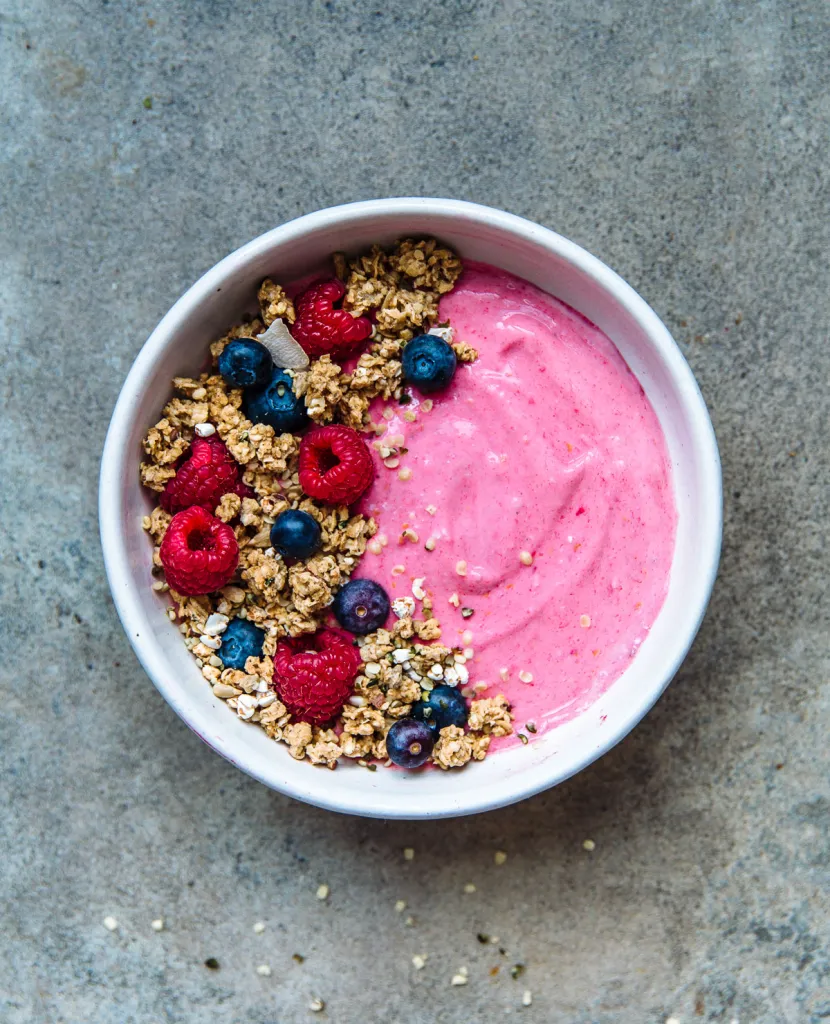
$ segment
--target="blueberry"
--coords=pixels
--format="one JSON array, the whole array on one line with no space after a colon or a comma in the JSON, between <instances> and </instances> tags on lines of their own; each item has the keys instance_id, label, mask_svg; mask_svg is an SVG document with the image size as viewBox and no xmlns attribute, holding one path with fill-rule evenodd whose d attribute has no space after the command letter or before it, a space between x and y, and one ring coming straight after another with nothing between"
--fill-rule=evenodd
<instances>
[{"instance_id":1,"label":"blueberry","mask_svg":"<svg viewBox=\"0 0 830 1024\"><path fill-rule=\"evenodd\" d=\"M333 605L333 613L342 627L357 635L366 635L383 626L390 612L390 603L388 595L381 585L369 579L355 579L344 585L336 595Z\"/></svg>"},{"instance_id":2,"label":"blueberry","mask_svg":"<svg viewBox=\"0 0 830 1024\"><path fill-rule=\"evenodd\" d=\"M404 348L402 360L404 380L422 392L429 393L442 390L449 385L455 372L457 363L456 356L451 346L437 335L425 334L413 338Z\"/></svg>"},{"instance_id":3,"label":"blueberry","mask_svg":"<svg viewBox=\"0 0 830 1024\"><path fill-rule=\"evenodd\" d=\"M221 636L221 646L217 653L226 668L244 670L246 660L250 657L261 657L265 635L264 631L245 619L236 618L229 623L225 631Z\"/></svg>"},{"instance_id":4,"label":"blueberry","mask_svg":"<svg viewBox=\"0 0 830 1024\"><path fill-rule=\"evenodd\" d=\"M273 367L272 358L267 348L259 342L249 338L239 338L229 342L223 350L218 360L219 372L226 382L234 387L263 387L269 380Z\"/></svg>"},{"instance_id":5,"label":"blueberry","mask_svg":"<svg viewBox=\"0 0 830 1024\"><path fill-rule=\"evenodd\" d=\"M433 750L434 740L431 730L425 723L411 718L397 720L390 728L386 736L386 746L388 757L397 765L404 768L417 768L426 762Z\"/></svg>"},{"instance_id":6,"label":"blueberry","mask_svg":"<svg viewBox=\"0 0 830 1024\"><path fill-rule=\"evenodd\" d=\"M420 701L414 704L412 710L412 716L416 719L424 722L428 725L436 739L440 730L448 726L454 726L465 727L469 713L466 701L458 690L450 686L442 684L434 687L426 701Z\"/></svg>"},{"instance_id":7,"label":"blueberry","mask_svg":"<svg viewBox=\"0 0 830 1024\"><path fill-rule=\"evenodd\" d=\"M264 423L273 427L277 434L296 431L307 425L309 419L304 401L294 395L292 378L281 369L275 368L268 383L264 387L247 389L244 394L243 405L246 416L255 423Z\"/></svg>"},{"instance_id":8,"label":"blueberry","mask_svg":"<svg viewBox=\"0 0 830 1024\"><path fill-rule=\"evenodd\" d=\"M272 546L285 558L307 559L318 550L321 544L321 526L309 513L294 509L289 509L279 514L271 529L270 538Z\"/></svg>"}]
</instances>

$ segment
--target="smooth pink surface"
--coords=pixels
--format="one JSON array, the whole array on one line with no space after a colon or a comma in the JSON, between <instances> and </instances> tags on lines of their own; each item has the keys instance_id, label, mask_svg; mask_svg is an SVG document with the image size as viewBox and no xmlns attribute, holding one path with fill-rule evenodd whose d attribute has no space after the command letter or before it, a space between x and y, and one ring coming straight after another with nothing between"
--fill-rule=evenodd
<instances>
[{"instance_id":1,"label":"smooth pink surface","mask_svg":"<svg viewBox=\"0 0 830 1024\"><path fill-rule=\"evenodd\" d=\"M403 434L408 451L400 460L413 474L406 482L377 459L377 479L361 506L376 517L389 542L380 556L367 551L358 574L379 580L393 597L411 595L412 580L422 576L443 627L442 643L461 646L465 629L473 633L470 681L491 684L484 696L504 692L513 705L518 729L532 719L540 732L579 713L623 673L664 603L674 544L676 518L667 453L657 418L637 381L610 340L580 315L528 283L488 266L468 263L458 286L440 302L441 320L450 320L456 337L479 349L477 362L460 366L448 391L434 396L431 412L420 411L417 391L410 406L388 403L394 415L382 440ZM475 613L467 620L447 600L454 593ZM418 533L418 543L397 542L406 526ZM518 557L523 550L533 553L533 565L524 566ZM401 418L407 408L418 413L415 424ZM460 559L467 562L466 578L455 571ZM521 683L518 672L531 672L533 683ZM437 539L434 552L423 548L429 536ZM403 575L391 574L395 565L405 565ZM382 403L372 413L380 421Z\"/></svg>"}]
</instances>

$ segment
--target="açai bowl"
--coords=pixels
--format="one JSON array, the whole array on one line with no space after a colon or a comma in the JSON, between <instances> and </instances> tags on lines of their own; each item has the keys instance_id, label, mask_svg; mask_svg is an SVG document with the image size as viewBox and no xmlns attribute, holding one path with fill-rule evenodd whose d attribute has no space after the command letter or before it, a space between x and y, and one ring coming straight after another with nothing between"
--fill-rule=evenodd
<instances>
[{"instance_id":1,"label":"a\u00e7ai bowl","mask_svg":"<svg viewBox=\"0 0 830 1024\"><path fill-rule=\"evenodd\" d=\"M492 209L451 200L395 199L352 204L301 217L254 240L215 266L176 303L141 350L117 402L101 463L100 521L106 567L118 613L143 666L172 707L211 747L272 788L322 807L370 816L416 818L472 813L508 804L562 781L607 751L643 717L676 672L698 629L715 578L721 535L721 480L715 437L694 377L667 331L647 304L611 270L576 245L538 225Z\"/></svg>"}]
</instances>

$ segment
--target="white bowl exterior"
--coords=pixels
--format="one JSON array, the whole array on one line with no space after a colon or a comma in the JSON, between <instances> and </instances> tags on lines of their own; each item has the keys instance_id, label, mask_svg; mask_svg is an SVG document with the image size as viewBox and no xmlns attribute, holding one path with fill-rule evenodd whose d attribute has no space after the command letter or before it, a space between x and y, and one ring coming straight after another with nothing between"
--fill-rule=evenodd
<instances>
[{"instance_id":1,"label":"white bowl exterior","mask_svg":"<svg viewBox=\"0 0 830 1024\"><path fill-rule=\"evenodd\" d=\"M574 243L532 222L476 204L438 199L388 199L351 204L307 215L262 235L217 264L178 301L157 327L137 357L117 402L104 449L100 482L100 525L106 569L118 613L142 665L171 706L205 742L249 774L278 791L319 806L348 813L391 818L426 818L474 813L512 803L565 780L613 746L645 715L676 673L699 627L716 576L722 528L721 466L711 422L694 377L668 331L643 299L613 271ZM459 772L367 771L345 761L334 773L292 759L284 746L269 740L263 731L239 720L210 690L166 613L167 606L152 589L150 543L140 523L153 504L137 479L142 438L168 398L172 376L197 373L205 361L206 346L256 305L256 287L265 275L286 281L317 269L334 250L354 251L411 235L439 237L466 258L493 264L529 281L572 306L609 335L641 383L660 420L669 451L678 516L676 545L668 594L660 614L627 671L588 710L526 745L505 751Z\"/></svg>"}]
</instances>

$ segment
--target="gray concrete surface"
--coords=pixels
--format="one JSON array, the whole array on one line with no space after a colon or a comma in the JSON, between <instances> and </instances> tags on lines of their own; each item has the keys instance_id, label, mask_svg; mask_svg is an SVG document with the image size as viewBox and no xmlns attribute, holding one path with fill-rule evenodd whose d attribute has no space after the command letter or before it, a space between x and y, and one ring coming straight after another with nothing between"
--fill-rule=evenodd
<instances>
[{"instance_id":1,"label":"gray concrete surface","mask_svg":"<svg viewBox=\"0 0 830 1024\"><path fill-rule=\"evenodd\" d=\"M682 4L512 0L326 1L0 0L2 128L2 484L0 488L3 788L0 1019L6 1024L152 1022L477 1024L509 1018L542 1024L818 1022L830 1018L827 521L828 515L828 163L830 16L824 0L744 0ZM723 571L703 631L680 675L645 723L609 755L566 785L514 808L469 820L411 825L348 820L272 795L202 746L158 696L133 657L109 601L96 534L96 468L111 408L135 352L174 299L218 258L266 228L302 212L347 200L393 194L446 194L500 206L561 230L607 261L638 287L674 331L701 383L722 444L727 489ZM466 964L469 985L452 989L449 976ZM314 898L319 882L332 887L327 904ZM315 995L328 1004L320 1016L306 1008ZM492 864L495 848L510 852L504 868ZM422 952L430 957L420 973L409 962Z\"/></svg>"}]
</instances>

